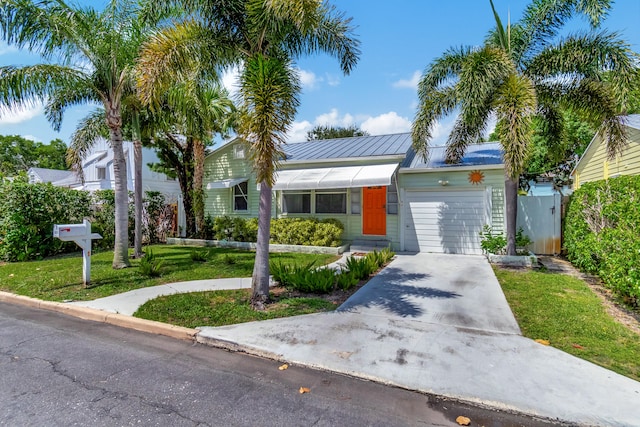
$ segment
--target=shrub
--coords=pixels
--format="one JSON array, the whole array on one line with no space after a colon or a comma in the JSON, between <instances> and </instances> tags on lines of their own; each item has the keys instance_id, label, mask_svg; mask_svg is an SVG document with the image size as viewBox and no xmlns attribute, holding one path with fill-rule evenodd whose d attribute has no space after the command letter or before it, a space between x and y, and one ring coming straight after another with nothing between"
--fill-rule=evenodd
<instances>
[{"instance_id":1,"label":"shrub","mask_svg":"<svg viewBox=\"0 0 640 427\"><path fill-rule=\"evenodd\" d=\"M236 264L237 261L235 256L233 256L227 253L225 253L222 258L222 262L227 265L232 265Z\"/></svg>"},{"instance_id":2,"label":"shrub","mask_svg":"<svg viewBox=\"0 0 640 427\"><path fill-rule=\"evenodd\" d=\"M568 258L577 267L586 272L600 275L604 284L632 305L639 305L640 299L640 240L638 236L638 226L640 222L640 176L624 176L602 181L586 183L572 194L565 221L564 243Z\"/></svg>"},{"instance_id":3,"label":"shrub","mask_svg":"<svg viewBox=\"0 0 640 427\"><path fill-rule=\"evenodd\" d=\"M193 249L190 253L190 257L192 261L197 262L203 262L207 261L208 257L209 254L207 250L197 249Z\"/></svg>"},{"instance_id":4,"label":"shrub","mask_svg":"<svg viewBox=\"0 0 640 427\"><path fill-rule=\"evenodd\" d=\"M480 234L481 238L481 247L483 253L498 254L506 254L507 238L502 234L493 234L492 228L488 225L484 225L483 230ZM526 256L526 248L533 242L524 232L523 228L519 227L516 233L515 240L517 249L519 254L523 252Z\"/></svg>"},{"instance_id":5,"label":"shrub","mask_svg":"<svg viewBox=\"0 0 640 427\"><path fill-rule=\"evenodd\" d=\"M350 256L346 261L345 265L347 270L352 274L359 280L363 280L368 278L370 274L377 270L377 264L374 268L374 263L371 262L371 258L365 257L358 257Z\"/></svg>"},{"instance_id":6,"label":"shrub","mask_svg":"<svg viewBox=\"0 0 640 427\"><path fill-rule=\"evenodd\" d=\"M345 271L340 274L336 276L337 281L336 285L338 289L344 290L348 290L354 287L359 283L359 279L352 273L348 271Z\"/></svg>"},{"instance_id":7,"label":"shrub","mask_svg":"<svg viewBox=\"0 0 640 427\"><path fill-rule=\"evenodd\" d=\"M143 256L140 260L139 269L142 275L150 277L159 277L161 274L161 268L163 264L163 260L157 260L151 249L147 249Z\"/></svg>"},{"instance_id":8,"label":"shrub","mask_svg":"<svg viewBox=\"0 0 640 427\"><path fill-rule=\"evenodd\" d=\"M86 192L57 187L47 184L29 184L23 180L18 179L14 181L0 183L0 259L7 261L22 261L42 258L54 254L79 250L74 242L63 242L52 236L53 224L79 223L89 215L89 196Z\"/></svg>"}]
</instances>

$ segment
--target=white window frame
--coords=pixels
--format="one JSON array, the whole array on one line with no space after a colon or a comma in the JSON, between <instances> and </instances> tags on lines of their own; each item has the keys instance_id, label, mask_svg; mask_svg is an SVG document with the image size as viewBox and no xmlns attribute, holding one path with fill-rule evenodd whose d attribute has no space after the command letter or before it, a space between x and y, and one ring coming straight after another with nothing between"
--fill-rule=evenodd
<instances>
[{"instance_id":1,"label":"white window frame","mask_svg":"<svg viewBox=\"0 0 640 427\"><path fill-rule=\"evenodd\" d=\"M313 202L314 198L313 197L313 192L310 190L292 190L290 191L281 191L281 212L286 215L310 215L314 210ZM298 195L302 196L307 195L309 196L309 212L290 212L286 210L285 195Z\"/></svg>"},{"instance_id":2,"label":"white window frame","mask_svg":"<svg viewBox=\"0 0 640 427\"><path fill-rule=\"evenodd\" d=\"M246 157L246 150L244 145L240 144L236 144L233 151L234 153L234 159L245 159Z\"/></svg>"},{"instance_id":3,"label":"white window frame","mask_svg":"<svg viewBox=\"0 0 640 427\"><path fill-rule=\"evenodd\" d=\"M106 172L106 167L96 167L96 172L97 180L106 180L107 173Z\"/></svg>"},{"instance_id":4,"label":"white window frame","mask_svg":"<svg viewBox=\"0 0 640 427\"><path fill-rule=\"evenodd\" d=\"M245 181L239 183L232 187L232 207L234 212L249 212L248 183L249 182ZM236 209L236 199L245 199L246 209ZM246 192L242 187L244 184Z\"/></svg>"}]
</instances>

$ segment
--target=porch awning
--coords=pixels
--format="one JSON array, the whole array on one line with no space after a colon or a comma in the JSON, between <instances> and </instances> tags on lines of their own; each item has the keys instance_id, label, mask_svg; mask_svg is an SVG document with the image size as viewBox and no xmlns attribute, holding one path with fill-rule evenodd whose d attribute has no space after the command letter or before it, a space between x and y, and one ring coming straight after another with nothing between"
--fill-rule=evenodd
<instances>
[{"instance_id":1,"label":"porch awning","mask_svg":"<svg viewBox=\"0 0 640 427\"><path fill-rule=\"evenodd\" d=\"M391 184L391 178L398 166L398 163L389 164L324 168L285 170L278 170L276 181L273 190L298 190L321 189L346 188L372 186L387 186Z\"/></svg>"},{"instance_id":2,"label":"porch awning","mask_svg":"<svg viewBox=\"0 0 640 427\"><path fill-rule=\"evenodd\" d=\"M206 190L215 189L231 188L243 182L248 181L248 178L231 178L213 182L211 182L206 185Z\"/></svg>"}]
</instances>

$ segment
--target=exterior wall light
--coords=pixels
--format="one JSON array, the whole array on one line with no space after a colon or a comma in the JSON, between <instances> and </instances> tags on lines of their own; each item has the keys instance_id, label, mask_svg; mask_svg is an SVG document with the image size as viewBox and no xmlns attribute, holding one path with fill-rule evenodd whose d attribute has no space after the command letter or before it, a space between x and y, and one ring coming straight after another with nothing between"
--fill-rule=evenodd
<instances>
[{"instance_id":1,"label":"exterior wall light","mask_svg":"<svg viewBox=\"0 0 640 427\"><path fill-rule=\"evenodd\" d=\"M442 186L447 186L449 183L449 181L447 180L439 180L438 183Z\"/></svg>"}]
</instances>

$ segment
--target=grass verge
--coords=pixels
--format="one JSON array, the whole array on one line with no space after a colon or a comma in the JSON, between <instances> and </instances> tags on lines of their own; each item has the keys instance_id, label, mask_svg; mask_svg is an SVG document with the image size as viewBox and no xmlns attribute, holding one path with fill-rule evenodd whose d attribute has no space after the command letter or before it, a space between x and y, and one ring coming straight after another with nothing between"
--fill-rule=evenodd
<instances>
[{"instance_id":1,"label":"grass verge","mask_svg":"<svg viewBox=\"0 0 640 427\"><path fill-rule=\"evenodd\" d=\"M92 257L91 284L89 288L84 288L82 284L82 259L81 252L70 255L54 257L39 261L8 263L0 264L0 290L50 301L77 300L90 300L129 291L135 289L182 281L251 276L256 252L235 250L223 248L197 248L181 246L153 245L151 248L157 260L162 260L161 275L157 277L149 277L142 274L139 269L140 260L131 260L132 267L119 270L112 269L113 252L94 252ZM323 265L338 258L332 255L289 253L272 253L270 259L293 264L305 264L315 259L315 265ZM195 250L203 252L205 261L194 261L191 254Z\"/></svg>"},{"instance_id":2,"label":"grass verge","mask_svg":"<svg viewBox=\"0 0 640 427\"><path fill-rule=\"evenodd\" d=\"M522 270L517 271L494 267L495 272L524 336L534 339L548 340L551 346L634 379L640 381L640 336L619 323L607 313L600 300L582 280L562 274Z\"/></svg>"},{"instance_id":3,"label":"grass verge","mask_svg":"<svg viewBox=\"0 0 640 427\"><path fill-rule=\"evenodd\" d=\"M284 294L277 296L271 295L273 302L267 305L266 311L257 311L252 309L250 305L251 290L247 289L235 290L212 291L178 294L160 297L147 302L137 310L133 316L191 328L202 326L218 326L285 317L335 310L336 304L318 297L290 297Z\"/></svg>"}]
</instances>

